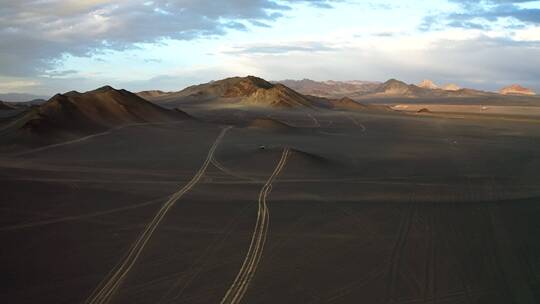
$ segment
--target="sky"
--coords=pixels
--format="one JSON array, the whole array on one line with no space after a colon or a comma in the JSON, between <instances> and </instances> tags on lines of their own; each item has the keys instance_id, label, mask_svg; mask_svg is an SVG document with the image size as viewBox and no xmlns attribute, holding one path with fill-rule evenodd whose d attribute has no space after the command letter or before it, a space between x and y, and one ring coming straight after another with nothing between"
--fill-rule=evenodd
<instances>
[{"instance_id":1,"label":"sky","mask_svg":"<svg viewBox=\"0 0 540 304\"><path fill-rule=\"evenodd\" d=\"M395 0L164 0L144 1L120 0L0 0L0 93L15 92L48 95L72 90L85 91L105 85L136 91L155 89L167 91L177 91L187 86L233 76L255 75L270 80L294 79L333 80L360 80L383 81L394 77L409 83L417 83L424 79L430 79L441 85L453 83L463 87L493 90L515 83L540 91L540 1L474 0L433 0L429 1Z\"/></svg>"}]
</instances>

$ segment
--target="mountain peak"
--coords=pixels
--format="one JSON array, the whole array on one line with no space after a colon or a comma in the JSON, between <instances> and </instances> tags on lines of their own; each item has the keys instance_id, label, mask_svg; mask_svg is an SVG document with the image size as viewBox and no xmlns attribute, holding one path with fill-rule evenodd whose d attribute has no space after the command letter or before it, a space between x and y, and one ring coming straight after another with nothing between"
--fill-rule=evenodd
<instances>
[{"instance_id":1,"label":"mountain peak","mask_svg":"<svg viewBox=\"0 0 540 304\"><path fill-rule=\"evenodd\" d=\"M274 87L274 85L264 79L253 76L246 76L248 77L243 77L228 79L218 82L223 82L226 88L223 94L223 97L243 97L248 96L260 89L270 89Z\"/></svg>"},{"instance_id":2,"label":"mountain peak","mask_svg":"<svg viewBox=\"0 0 540 304\"><path fill-rule=\"evenodd\" d=\"M419 87L427 89L439 89L439 88L432 80L426 79L424 80L418 84L418 88Z\"/></svg>"},{"instance_id":3,"label":"mountain peak","mask_svg":"<svg viewBox=\"0 0 540 304\"><path fill-rule=\"evenodd\" d=\"M91 93L103 93L111 91L118 91L112 87L108 85L106 85L91 91L88 92Z\"/></svg>"},{"instance_id":4,"label":"mountain peak","mask_svg":"<svg viewBox=\"0 0 540 304\"><path fill-rule=\"evenodd\" d=\"M505 95L527 95L531 96L532 95L536 95L536 93L530 89L529 89L517 84L515 84L502 88L499 92L500 94Z\"/></svg>"},{"instance_id":5,"label":"mountain peak","mask_svg":"<svg viewBox=\"0 0 540 304\"><path fill-rule=\"evenodd\" d=\"M452 84L445 85L443 88L443 90L448 91L457 91L461 89L460 87L455 84L452 83Z\"/></svg>"},{"instance_id":6,"label":"mountain peak","mask_svg":"<svg viewBox=\"0 0 540 304\"><path fill-rule=\"evenodd\" d=\"M401 84L405 85L407 84L403 82L394 78L392 78L390 79L385 82L384 81L384 85L400 84L401 86Z\"/></svg>"}]
</instances>

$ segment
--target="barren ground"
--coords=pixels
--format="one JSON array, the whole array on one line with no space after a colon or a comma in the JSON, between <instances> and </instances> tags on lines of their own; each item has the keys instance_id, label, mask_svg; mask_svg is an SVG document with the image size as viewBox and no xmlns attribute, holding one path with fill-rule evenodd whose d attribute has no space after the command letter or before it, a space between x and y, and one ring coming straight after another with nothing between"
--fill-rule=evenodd
<instances>
[{"instance_id":1,"label":"barren ground","mask_svg":"<svg viewBox=\"0 0 540 304\"><path fill-rule=\"evenodd\" d=\"M218 110L185 109L201 121L127 127L87 139L43 149L10 147L0 154L1 205L0 298L3 303L192 303L219 303L227 293L238 294L237 303L540 303L540 122L525 120L402 114L393 112L247 111L233 108ZM171 195L187 188L186 192L168 209L145 244L137 243ZM123 277L114 289L106 283L137 244L142 249L128 270L119 270ZM245 267L244 287L232 286L246 259L250 258L249 247L254 245L253 262ZM265 201L267 221L259 217L262 189L270 183ZM280 172L270 181L286 149L290 150ZM269 122L250 124L255 117L278 121L291 127ZM226 126L233 126L220 141L215 141ZM206 168L195 184L189 184L202 168ZM261 241L250 246L253 235L259 235ZM266 228L257 231L256 222ZM214 143L215 153L208 155Z\"/></svg>"}]
</instances>

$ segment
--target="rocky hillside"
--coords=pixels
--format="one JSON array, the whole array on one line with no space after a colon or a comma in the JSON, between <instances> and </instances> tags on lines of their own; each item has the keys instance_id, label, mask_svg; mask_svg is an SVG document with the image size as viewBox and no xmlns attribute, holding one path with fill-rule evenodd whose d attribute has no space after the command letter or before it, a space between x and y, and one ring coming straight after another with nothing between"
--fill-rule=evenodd
<instances>
[{"instance_id":1,"label":"rocky hillside","mask_svg":"<svg viewBox=\"0 0 540 304\"><path fill-rule=\"evenodd\" d=\"M517 84L516 84L502 88L499 92L500 94L505 95L525 95L529 96L536 95L536 93L532 90L521 86Z\"/></svg>"},{"instance_id":2,"label":"rocky hillside","mask_svg":"<svg viewBox=\"0 0 540 304\"><path fill-rule=\"evenodd\" d=\"M274 84L260 78L252 76L245 77L234 77L189 87L181 91L167 94L155 97L148 97L147 99L167 107L174 107L189 104L195 104L199 105L204 104L216 106L225 106L233 104L241 104L249 106L272 107L314 107L312 101L309 97L299 93L282 84Z\"/></svg>"}]
</instances>

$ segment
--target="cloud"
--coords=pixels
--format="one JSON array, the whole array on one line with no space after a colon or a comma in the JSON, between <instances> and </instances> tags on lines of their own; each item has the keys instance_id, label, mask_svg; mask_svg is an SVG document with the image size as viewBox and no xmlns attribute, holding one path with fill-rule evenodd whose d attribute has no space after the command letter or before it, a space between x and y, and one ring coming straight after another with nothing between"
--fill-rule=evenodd
<instances>
[{"instance_id":1,"label":"cloud","mask_svg":"<svg viewBox=\"0 0 540 304\"><path fill-rule=\"evenodd\" d=\"M231 30L247 30L247 24L264 26L283 16L284 12L291 10L291 5L301 3L321 8L329 8L334 1L328 0L230 0L226 1L204 0L156 0L148 1L124 0L51 0L45 1L19 0L17 1L1 1L0 24L0 74L10 76L31 76L50 70L66 55L81 56L89 56L102 50L123 50L135 47L141 43L155 43L165 39L185 40L222 35Z\"/></svg>"},{"instance_id":2,"label":"cloud","mask_svg":"<svg viewBox=\"0 0 540 304\"><path fill-rule=\"evenodd\" d=\"M425 31L443 27L451 27L458 28L487 30L497 25L510 29L515 28L520 28L526 25L540 25L540 9L536 8L528 8L520 6L523 4L535 3L538 1L524 0L485 0L481 1L465 0L450 0L450 2L458 4L461 9L460 11L443 14L430 15L425 17L420 29Z\"/></svg>"},{"instance_id":3,"label":"cloud","mask_svg":"<svg viewBox=\"0 0 540 304\"><path fill-rule=\"evenodd\" d=\"M45 76L52 77L62 77L75 74L79 71L70 69L71 70L58 70L48 71Z\"/></svg>"},{"instance_id":4,"label":"cloud","mask_svg":"<svg viewBox=\"0 0 540 304\"><path fill-rule=\"evenodd\" d=\"M298 51L290 53L259 53L255 55L251 53L235 54L228 61L236 61L235 66L243 67L244 74L256 74L268 79L277 80L285 78L312 78L316 80L349 80L353 79L385 81L390 78L397 78L412 83L428 78L440 83L456 83L462 86L490 90L496 90L508 84L517 83L539 90L540 71L535 67L540 66L540 43L533 41L516 41L505 38L493 38L480 35L454 40L446 38L452 36L449 32L435 35L427 34L420 38L403 35L398 35L387 37L378 37L378 43L361 42L337 47L335 43L319 42L319 46L329 48L326 52ZM419 40L424 42L419 47ZM236 73L231 69L231 76Z\"/></svg>"},{"instance_id":5,"label":"cloud","mask_svg":"<svg viewBox=\"0 0 540 304\"><path fill-rule=\"evenodd\" d=\"M177 68L146 79L127 81L123 79L109 79L101 77L92 79L80 77L79 74L64 79L56 78L38 78L39 83L27 83L35 93L46 94L72 90L85 91L108 84L133 91L156 89L168 91L178 91L186 86L234 76L256 75L270 80L311 78L317 80L351 80L351 79L384 81L391 78L397 78L410 83L415 83L427 78L431 79L440 84L455 83L461 86L495 91L502 87L516 82L540 92L540 72L537 68L540 64L540 43L536 41L516 41L505 38L493 38L480 35L463 37L459 32L464 30L453 30L457 33L448 33L425 34L421 37L398 34L388 37L377 37L377 43L368 42L364 38L354 42L337 41L333 36L324 41L309 43L326 50L322 52L313 51L306 47L306 42L266 43L266 51L229 53L221 51L218 63L206 63L200 66L187 68ZM236 50L248 50L255 45L236 45ZM281 48L286 45L295 51L267 51ZM452 39L453 35L460 36L461 40ZM11 87L17 86L18 82L12 82Z\"/></svg>"},{"instance_id":6,"label":"cloud","mask_svg":"<svg viewBox=\"0 0 540 304\"><path fill-rule=\"evenodd\" d=\"M286 54L294 52L325 52L334 50L335 48L325 43L317 42L285 42L287 43L271 44L256 44L239 46L235 46L228 50L223 51L223 53L228 54L242 54L257 55Z\"/></svg>"}]
</instances>

